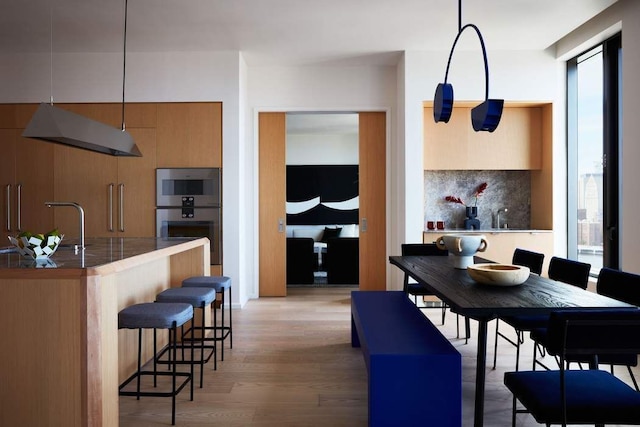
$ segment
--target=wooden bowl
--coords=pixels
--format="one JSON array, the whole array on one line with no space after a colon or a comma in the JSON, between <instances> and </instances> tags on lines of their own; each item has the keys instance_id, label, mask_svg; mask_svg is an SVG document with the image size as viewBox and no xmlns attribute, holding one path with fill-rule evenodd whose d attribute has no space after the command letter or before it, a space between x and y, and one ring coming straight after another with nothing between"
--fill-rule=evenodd
<instances>
[{"instance_id":1,"label":"wooden bowl","mask_svg":"<svg viewBox=\"0 0 640 427\"><path fill-rule=\"evenodd\" d=\"M482 264L474 264L467 267L467 271L471 278L477 282L483 284L501 286L516 286L525 282L529 276L530 270L528 267L509 264L484 263Z\"/></svg>"}]
</instances>

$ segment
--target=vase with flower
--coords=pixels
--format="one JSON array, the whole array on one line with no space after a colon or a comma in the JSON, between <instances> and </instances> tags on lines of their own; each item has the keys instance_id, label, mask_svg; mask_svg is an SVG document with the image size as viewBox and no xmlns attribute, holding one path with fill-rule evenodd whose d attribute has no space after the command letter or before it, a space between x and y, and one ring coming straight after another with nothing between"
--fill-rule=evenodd
<instances>
[{"instance_id":1,"label":"vase with flower","mask_svg":"<svg viewBox=\"0 0 640 427\"><path fill-rule=\"evenodd\" d=\"M480 229L480 222L477 218L478 208L477 209L478 198L483 194L486 189L488 185L486 182L479 184L475 190L473 195L474 199L474 205L469 205L465 204L463 200L459 197L453 196L446 196L445 200L449 202L463 205L465 208L466 219L464 221L464 228L468 230L475 230Z\"/></svg>"}]
</instances>

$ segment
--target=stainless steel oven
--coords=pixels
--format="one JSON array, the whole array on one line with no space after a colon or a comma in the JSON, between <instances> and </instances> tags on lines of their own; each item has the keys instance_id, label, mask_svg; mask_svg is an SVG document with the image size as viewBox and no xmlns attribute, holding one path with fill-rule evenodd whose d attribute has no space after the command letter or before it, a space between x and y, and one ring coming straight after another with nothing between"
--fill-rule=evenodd
<instances>
[{"instance_id":1,"label":"stainless steel oven","mask_svg":"<svg viewBox=\"0 0 640 427\"><path fill-rule=\"evenodd\" d=\"M156 228L158 237L208 237L211 245L211 264L221 264L222 255L221 222L221 172L219 168L158 168L156 172Z\"/></svg>"},{"instance_id":2,"label":"stainless steel oven","mask_svg":"<svg viewBox=\"0 0 640 427\"><path fill-rule=\"evenodd\" d=\"M156 208L156 225L158 237L206 237L210 239L211 257L210 264L221 264L221 208L206 208L183 207L181 208Z\"/></svg>"},{"instance_id":3,"label":"stainless steel oven","mask_svg":"<svg viewBox=\"0 0 640 427\"><path fill-rule=\"evenodd\" d=\"M220 183L220 168L157 168L156 173L157 182L156 185L156 206L161 207L180 207L184 206L197 207L220 207L221 198L220 197L221 188Z\"/></svg>"}]
</instances>

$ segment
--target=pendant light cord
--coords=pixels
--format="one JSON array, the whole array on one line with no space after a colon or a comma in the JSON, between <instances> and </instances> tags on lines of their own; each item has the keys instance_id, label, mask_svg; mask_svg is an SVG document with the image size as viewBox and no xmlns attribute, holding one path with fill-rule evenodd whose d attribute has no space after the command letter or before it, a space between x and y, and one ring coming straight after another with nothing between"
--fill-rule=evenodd
<instances>
[{"instance_id":1,"label":"pendant light cord","mask_svg":"<svg viewBox=\"0 0 640 427\"><path fill-rule=\"evenodd\" d=\"M467 24L462 27L462 0L458 0L458 34L457 34L451 49L447 63L444 82L446 84L448 80L448 75L453 54L458 41L465 29L472 28L476 32L481 46L484 63L485 79L485 100L488 100L489 96L489 72L488 61L485 44L481 33L478 27L473 24Z\"/></svg>"},{"instance_id":2,"label":"pendant light cord","mask_svg":"<svg viewBox=\"0 0 640 427\"><path fill-rule=\"evenodd\" d=\"M123 76L122 99L122 131L125 131L125 93L126 71L126 50L127 30L128 0L125 0L124 28L123 57Z\"/></svg>"}]
</instances>

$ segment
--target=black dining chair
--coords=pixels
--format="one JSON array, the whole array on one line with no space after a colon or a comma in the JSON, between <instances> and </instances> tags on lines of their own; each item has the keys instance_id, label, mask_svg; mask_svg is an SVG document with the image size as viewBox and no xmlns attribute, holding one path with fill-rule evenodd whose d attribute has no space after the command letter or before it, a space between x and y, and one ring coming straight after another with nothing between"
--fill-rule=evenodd
<instances>
[{"instance_id":1,"label":"black dining chair","mask_svg":"<svg viewBox=\"0 0 640 427\"><path fill-rule=\"evenodd\" d=\"M496 325L494 345L494 352L493 369L496 369L498 340L500 336L516 348L516 365L515 370L518 371L519 365L520 346L524 341L524 333L530 331L534 328L544 326L548 320L548 316L544 315L531 315L527 316L510 316L496 319ZM545 255L543 254L519 248L516 248L513 253L512 264L529 267L531 273L541 275ZM515 331L516 335L515 341L510 338L499 331L499 326L500 320L512 327Z\"/></svg>"},{"instance_id":2,"label":"black dining chair","mask_svg":"<svg viewBox=\"0 0 640 427\"><path fill-rule=\"evenodd\" d=\"M401 256L447 256L449 251L439 249L434 243L418 244L408 244L406 243L401 245ZM409 283L409 276L406 272L404 275L403 289L406 294L414 297L414 303L417 303L418 296L434 296L434 294L426 287L418 283ZM442 324L444 325L447 306L446 303L442 302L441 307L435 306L418 306L422 309L437 308L441 309Z\"/></svg>"},{"instance_id":3,"label":"black dining chair","mask_svg":"<svg viewBox=\"0 0 640 427\"><path fill-rule=\"evenodd\" d=\"M548 275L550 279L566 283L583 289L587 289L591 265L587 263L554 256L551 259L549 264ZM545 350L545 331L546 327L543 323L530 328L530 335L534 342L533 353L533 370L538 364L548 370L548 368L545 364L537 359L538 349L543 357Z\"/></svg>"},{"instance_id":4,"label":"black dining chair","mask_svg":"<svg viewBox=\"0 0 640 427\"><path fill-rule=\"evenodd\" d=\"M563 282L572 285L585 289L587 288L591 265L587 263L582 262L559 257L552 257L549 264L548 275L550 279Z\"/></svg>"},{"instance_id":5,"label":"black dining chair","mask_svg":"<svg viewBox=\"0 0 640 427\"><path fill-rule=\"evenodd\" d=\"M600 270L598 277L596 288L598 293L636 306L640 306L640 275L634 274L605 267ZM599 356L599 363L603 365L609 365L611 373L614 374L614 366L625 366L636 390L640 392L640 389L631 368L638 365L638 360L636 355L632 354L605 354ZM544 347L548 346L548 332L546 328L538 328L531 331L531 336L534 341ZM588 361L578 355L570 355L566 357L568 363L587 363ZM545 367L540 361L536 363Z\"/></svg>"},{"instance_id":6,"label":"black dining chair","mask_svg":"<svg viewBox=\"0 0 640 427\"><path fill-rule=\"evenodd\" d=\"M568 355L579 355L591 358L591 366L597 366L598 355L617 354L636 355L640 353L640 310L617 309L613 310L565 310L551 313L548 324L548 351L560 356L559 370L507 372L504 376L504 383L513 395L512 426L516 426L516 414L529 412L538 423L555 424L636 425L640 424L640 393L608 371L595 369L569 370L565 368ZM525 409L516 408L518 400Z\"/></svg>"}]
</instances>

